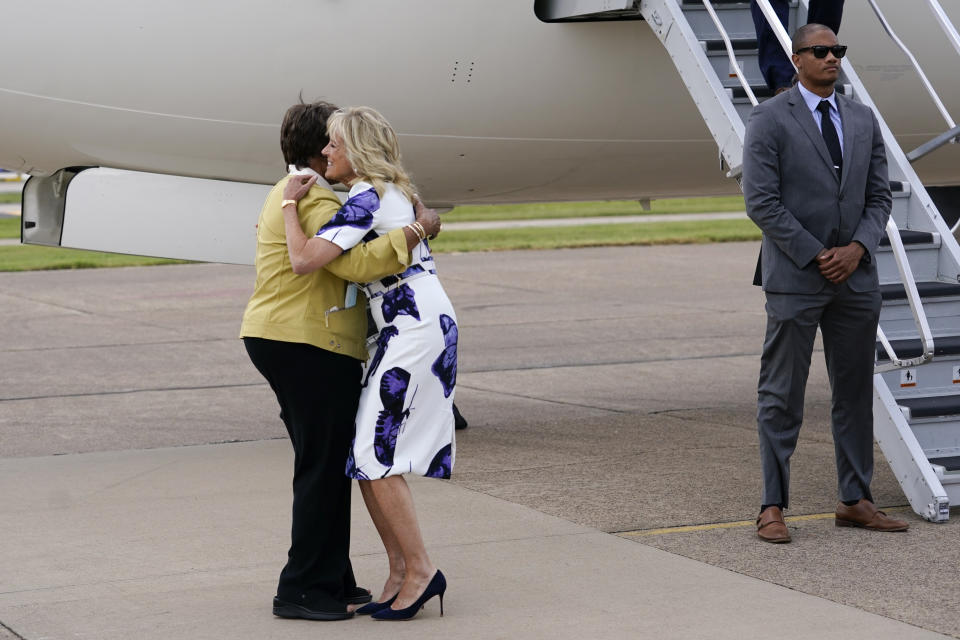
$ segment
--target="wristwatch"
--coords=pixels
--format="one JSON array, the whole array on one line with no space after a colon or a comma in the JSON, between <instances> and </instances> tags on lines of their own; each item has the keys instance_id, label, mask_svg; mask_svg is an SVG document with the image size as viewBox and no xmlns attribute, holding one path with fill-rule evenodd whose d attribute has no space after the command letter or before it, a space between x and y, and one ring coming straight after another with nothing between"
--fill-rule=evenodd
<instances>
[{"instance_id":1,"label":"wristwatch","mask_svg":"<svg viewBox=\"0 0 960 640\"><path fill-rule=\"evenodd\" d=\"M296 200L290 199L286 199L281 201L281 209L289 204L294 204L292 205L296 206L298 201Z\"/></svg>"}]
</instances>

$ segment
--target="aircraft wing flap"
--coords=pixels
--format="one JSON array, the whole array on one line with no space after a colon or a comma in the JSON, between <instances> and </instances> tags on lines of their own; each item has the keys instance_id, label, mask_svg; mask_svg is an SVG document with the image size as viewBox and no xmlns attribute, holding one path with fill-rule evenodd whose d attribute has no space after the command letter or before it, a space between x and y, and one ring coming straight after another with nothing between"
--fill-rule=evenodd
<instances>
[{"instance_id":1,"label":"aircraft wing flap","mask_svg":"<svg viewBox=\"0 0 960 640\"><path fill-rule=\"evenodd\" d=\"M256 226L260 210L271 186L95 167L63 169L48 177L30 179L23 190L22 237L23 243L198 261L238 264L253 264L256 245Z\"/></svg>"}]
</instances>

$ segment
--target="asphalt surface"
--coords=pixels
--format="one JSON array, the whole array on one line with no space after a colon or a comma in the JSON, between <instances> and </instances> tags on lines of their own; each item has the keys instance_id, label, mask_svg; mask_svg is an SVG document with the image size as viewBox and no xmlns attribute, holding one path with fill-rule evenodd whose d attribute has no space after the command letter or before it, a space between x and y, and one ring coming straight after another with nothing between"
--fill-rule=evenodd
<instances>
[{"instance_id":1,"label":"asphalt surface","mask_svg":"<svg viewBox=\"0 0 960 640\"><path fill-rule=\"evenodd\" d=\"M444 231L466 230L482 230L511 228L588 226L606 224L618 224L697 221L716 220L728 220L747 219L746 211L739 212L714 212L683 214L653 214L622 216L607 216L520 220L480 221L466 222L444 222Z\"/></svg>"},{"instance_id":2,"label":"asphalt surface","mask_svg":"<svg viewBox=\"0 0 960 640\"><path fill-rule=\"evenodd\" d=\"M439 269L460 321L460 369L456 401L471 426L458 434L457 462L452 482L416 480L414 489L430 551L452 581L444 619L430 605L419 623L391 635L463 637L759 637L772 628L784 638L929 637L923 630L960 637L958 517L936 526L913 515L879 451L873 491L877 502L911 521L908 533L882 534L834 527L829 515L837 503L827 384L822 359L816 357L809 381L805 424L794 460L791 516L810 516L791 523L794 543L774 546L758 542L749 521L757 514L760 486L754 416L756 375L764 321L762 293L750 285L758 243L440 255ZM20 638L288 637L381 637L383 629L362 621L322 627L272 620L267 607L286 536L289 450L270 390L249 363L235 333L254 278L251 267L179 265L153 268L0 274L0 511L0 567L0 627ZM379 586L384 558L360 503L354 508L354 552L358 573L369 586Z\"/></svg>"}]
</instances>

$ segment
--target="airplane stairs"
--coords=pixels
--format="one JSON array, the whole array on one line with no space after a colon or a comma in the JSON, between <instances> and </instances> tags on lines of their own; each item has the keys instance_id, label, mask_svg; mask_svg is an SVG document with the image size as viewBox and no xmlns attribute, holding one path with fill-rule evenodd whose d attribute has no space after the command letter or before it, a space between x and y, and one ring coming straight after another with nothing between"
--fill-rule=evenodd
<instances>
[{"instance_id":1,"label":"airplane stairs","mask_svg":"<svg viewBox=\"0 0 960 640\"><path fill-rule=\"evenodd\" d=\"M960 505L960 247L856 74L848 56L837 90L873 108L883 130L894 201L887 235L877 253L883 303L881 312L874 383L874 435L916 514L935 523L949 520L949 505ZM771 96L759 72L754 25L745 0L540 0L535 4L538 17L549 22L632 19L643 18L664 45L719 148L721 163L728 177L741 181L744 125L755 102ZM791 3L790 25L798 25L797 16L806 17L806 0ZM789 49L786 31L779 29L781 42ZM768 0L760 0L771 16ZM945 134L948 138L960 132L955 129Z\"/></svg>"}]
</instances>

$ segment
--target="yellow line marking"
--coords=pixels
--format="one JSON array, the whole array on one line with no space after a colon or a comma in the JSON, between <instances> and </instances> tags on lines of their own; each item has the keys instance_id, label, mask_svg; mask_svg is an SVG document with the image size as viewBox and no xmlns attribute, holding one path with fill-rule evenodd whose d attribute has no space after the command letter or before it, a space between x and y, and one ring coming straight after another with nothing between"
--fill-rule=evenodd
<instances>
[{"instance_id":1,"label":"yellow line marking","mask_svg":"<svg viewBox=\"0 0 960 640\"><path fill-rule=\"evenodd\" d=\"M645 537L657 535L736 528L756 526L755 521L749 520L697 525L691 525L645 530L640 530L621 532L616 535L623 537ZM828 519L836 517L834 512L785 517L785 522L798 522ZM888 512L901 512L910 510L908 506L883 507L881 510Z\"/></svg>"}]
</instances>

